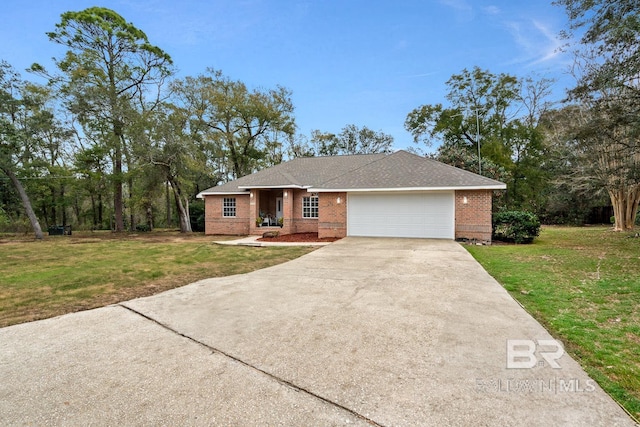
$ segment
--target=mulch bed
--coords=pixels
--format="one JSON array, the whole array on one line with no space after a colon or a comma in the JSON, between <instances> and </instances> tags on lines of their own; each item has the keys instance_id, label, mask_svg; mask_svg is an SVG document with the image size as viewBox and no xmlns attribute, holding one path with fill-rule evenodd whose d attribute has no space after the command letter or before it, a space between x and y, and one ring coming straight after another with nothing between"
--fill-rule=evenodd
<instances>
[{"instance_id":1,"label":"mulch bed","mask_svg":"<svg viewBox=\"0 0 640 427\"><path fill-rule=\"evenodd\" d=\"M326 238L318 239L318 233L296 233L294 234L280 235L277 237L263 237L258 239L259 241L272 242L333 242L338 240L341 238Z\"/></svg>"}]
</instances>

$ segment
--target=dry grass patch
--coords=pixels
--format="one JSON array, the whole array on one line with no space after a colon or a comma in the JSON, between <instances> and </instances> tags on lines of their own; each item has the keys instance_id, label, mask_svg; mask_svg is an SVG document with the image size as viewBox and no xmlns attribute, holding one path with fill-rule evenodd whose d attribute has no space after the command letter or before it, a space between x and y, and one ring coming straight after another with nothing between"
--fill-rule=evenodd
<instances>
[{"instance_id":1,"label":"dry grass patch","mask_svg":"<svg viewBox=\"0 0 640 427\"><path fill-rule=\"evenodd\" d=\"M207 278L245 273L291 260L312 251L313 247L249 247L216 245L212 241L220 239L200 234L184 235L174 232L161 232L134 234L117 234L109 232L75 233L71 236L52 236L40 242L17 236L0 236L0 327L103 306L134 298L150 295Z\"/></svg>"}]
</instances>

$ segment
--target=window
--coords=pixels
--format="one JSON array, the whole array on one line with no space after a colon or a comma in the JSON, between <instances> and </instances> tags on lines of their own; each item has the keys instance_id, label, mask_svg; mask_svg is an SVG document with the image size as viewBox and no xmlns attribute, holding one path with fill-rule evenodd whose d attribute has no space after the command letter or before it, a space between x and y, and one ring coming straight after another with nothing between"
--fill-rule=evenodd
<instances>
[{"instance_id":1,"label":"window","mask_svg":"<svg viewBox=\"0 0 640 427\"><path fill-rule=\"evenodd\" d=\"M236 199L235 197L229 198L225 197L224 199L223 197L223 217L235 217L236 215Z\"/></svg>"},{"instance_id":2,"label":"window","mask_svg":"<svg viewBox=\"0 0 640 427\"><path fill-rule=\"evenodd\" d=\"M303 197L303 218L318 218L318 195L313 195L309 197Z\"/></svg>"}]
</instances>

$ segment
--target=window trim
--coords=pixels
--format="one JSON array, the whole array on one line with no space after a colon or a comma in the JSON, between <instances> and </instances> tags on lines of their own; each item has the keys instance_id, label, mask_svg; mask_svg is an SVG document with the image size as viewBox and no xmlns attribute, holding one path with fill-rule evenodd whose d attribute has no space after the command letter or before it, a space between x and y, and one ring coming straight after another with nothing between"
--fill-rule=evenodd
<instances>
[{"instance_id":1,"label":"window trim","mask_svg":"<svg viewBox=\"0 0 640 427\"><path fill-rule=\"evenodd\" d=\"M222 202L222 218L232 218L236 217L237 213L237 197L223 197Z\"/></svg>"},{"instance_id":2,"label":"window trim","mask_svg":"<svg viewBox=\"0 0 640 427\"><path fill-rule=\"evenodd\" d=\"M302 217L305 219L318 219L319 215L319 198L317 194L313 194L309 196L303 196L302 201ZM315 211L315 217L313 214Z\"/></svg>"}]
</instances>

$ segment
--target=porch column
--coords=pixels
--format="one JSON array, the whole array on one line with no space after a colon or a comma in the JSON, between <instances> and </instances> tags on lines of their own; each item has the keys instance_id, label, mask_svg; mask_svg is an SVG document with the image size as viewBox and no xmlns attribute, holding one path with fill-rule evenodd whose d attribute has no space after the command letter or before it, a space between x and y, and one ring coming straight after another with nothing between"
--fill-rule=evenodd
<instances>
[{"instance_id":1,"label":"porch column","mask_svg":"<svg viewBox=\"0 0 640 427\"><path fill-rule=\"evenodd\" d=\"M254 189L253 188L250 192L249 220L249 226L250 234L260 234L256 225L256 220L258 216L258 208L260 204L259 199L259 191Z\"/></svg>"},{"instance_id":2,"label":"porch column","mask_svg":"<svg viewBox=\"0 0 640 427\"><path fill-rule=\"evenodd\" d=\"M293 234L293 216L294 196L294 192L290 189L283 189L283 225L281 229L281 234Z\"/></svg>"}]
</instances>

